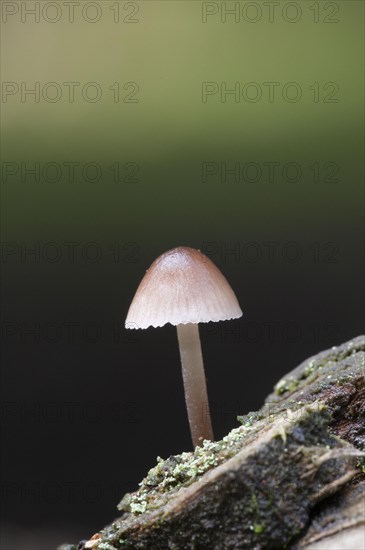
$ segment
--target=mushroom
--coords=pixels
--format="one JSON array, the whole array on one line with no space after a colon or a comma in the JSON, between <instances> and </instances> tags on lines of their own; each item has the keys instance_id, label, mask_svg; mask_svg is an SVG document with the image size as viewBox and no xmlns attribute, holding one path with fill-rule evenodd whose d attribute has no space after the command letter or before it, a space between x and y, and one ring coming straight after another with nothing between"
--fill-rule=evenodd
<instances>
[{"instance_id":1,"label":"mushroom","mask_svg":"<svg viewBox=\"0 0 365 550\"><path fill-rule=\"evenodd\" d=\"M242 313L236 297L225 277L210 259L198 250L188 247L179 247L168 251L157 258L148 269L137 290L128 312L124 327L145 329L149 327L161 327L168 323L176 326L181 361L186 403L192 440L195 447L205 439L214 440L211 422L198 324L204 322L228 320L241 317Z\"/></svg>"}]
</instances>

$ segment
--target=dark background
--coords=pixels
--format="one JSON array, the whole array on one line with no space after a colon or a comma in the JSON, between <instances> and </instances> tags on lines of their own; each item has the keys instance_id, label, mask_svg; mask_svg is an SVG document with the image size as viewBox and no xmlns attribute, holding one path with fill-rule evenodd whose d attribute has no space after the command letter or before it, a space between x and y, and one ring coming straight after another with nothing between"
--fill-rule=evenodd
<instances>
[{"instance_id":1,"label":"dark background","mask_svg":"<svg viewBox=\"0 0 365 550\"><path fill-rule=\"evenodd\" d=\"M100 2L101 20L90 22L98 13L77 11L72 24L63 5L60 21L48 22L58 14L51 7L36 20L19 12L3 17L3 80L20 89L3 97L2 188L3 246L2 351L2 550L48 550L63 542L88 537L117 516L116 506L125 492L133 490L157 459L191 449L175 327L126 332L123 326L128 308L143 274L155 258L168 249L182 244L201 249L218 265L235 291L244 314L240 320L200 326L214 430L218 440L237 424L236 416L258 408L279 378L309 356L363 333L364 295L362 75L363 71L363 3L357 1L318 3L299 1L291 8L281 1L272 19L259 3L224 20L222 2L209 3L217 13L204 17L204 2L120 2L120 20L113 22L112 2ZM96 82L103 91L100 101L92 102L77 92L87 82ZM137 103L123 102L134 86L122 90L126 82L138 83ZM74 102L69 101L64 82L79 82ZM39 82L39 96L21 95L22 83L34 88ZM119 81L122 101L115 103L110 86ZM214 95L202 96L203 82L214 82ZM239 96L221 95L222 89L238 87ZM75 177L70 177L66 163L75 162ZM59 101L49 101L56 89L62 89ZM272 98L265 82L276 82ZM51 81L61 88L44 88ZM116 180L116 162L121 168Z\"/></svg>"}]
</instances>

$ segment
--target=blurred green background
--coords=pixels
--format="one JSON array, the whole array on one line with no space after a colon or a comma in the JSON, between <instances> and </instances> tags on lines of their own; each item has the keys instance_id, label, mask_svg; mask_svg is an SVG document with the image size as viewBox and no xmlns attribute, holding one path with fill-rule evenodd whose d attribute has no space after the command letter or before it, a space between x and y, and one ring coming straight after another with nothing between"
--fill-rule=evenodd
<instances>
[{"instance_id":1,"label":"blurred green background","mask_svg":"<svg viewBox=\"0 0 365 550\"><path fill-rule=\"evenodd\" d=\"M19 21L20 15L9 16L3 27L3 81L25 82L30 89L39 81L41 91L48 82L56 82L63 89L60 101L50 104L42 98L37 105L30 94L22 104L20 93L9 97L3 106L4 160L19 162L98 162L103 168L103 178L93 185L78 177L73 185L41 184L16 185L13 177L4 191L7 202L5 216L7 240L22 239L25 231L35 239L52 239L97 236L141 243L165 241L167 232L171 242L187 241L199 234L201 239L245 239L253 233L288 235L296 234L300 222L315 236L325 228L334 211L343 219L353 220L354 207L361 208L356 180L361 162L362 55L363 3L355 1L332 3L340 8L336 16L320 2L320 18L339 19L338 23L314 23L313 2L296 2L303 14L297 23L287 23L282 15L285 2L275 9L274 23L269 22L268 8L262 8L262 18L255 23L247 23L241 14L238 24L228 14L226 23L221 22L223 5L212 2L220 11L202 23L202 2L137 2L138 12L130 17L139 23L122 22L122 18L133 11L120 2L120 23L113 23L112 3L101 2L102 18L94 24L81 20L81 5L75 12L75 23L68 24L69 13L63 5L61 21L51 24L24 14L26 24ZM299 184L267 185L246 183L221 185L219 178L211 178L205 186L201 181L201 165L203 161L248 162L296 162L303 166L334 161L340 165L341 183L334 185L311 185L308 169ZM258 82L263 92L263 98L256 103L234 102L232 95L222 104L218 93L202 103L202 82L226 82L229 89L236 83ZM108 167L116 163L139 163L139 184L114 184ZM114 92L108 88L119 81L122 99L129 93L121 88L129 81L139 85L138 103L114 103ZM314 103L314 92L308 89L316 81L321 89L328 81L338 84L337 103L322 103L331 90L320 92L320 102ZM88 82L97 82L103 92L99 102L87 103L79 90ZM284 102L281 92L287 82L297 82L304 93L297 103ZM74 103L70 104L65 82L78 82ZM279 82L273 103L268 102L268 89L263 82ZM49 7L46 13L51 20L58 14ZM86 12L92 20L98 14L90 7ZM246 12L246 18L255 19L254 8ZM323 212L330 197L332 212ZM288 17L294 18L296 12L287 10Z\"/></svg>"},{"instance_id":2,"label":"blurred green background","mask_svg":"<svg viewBox=\"0 0 365 550\"><path fill-rule=\"evenodd\" d=\"M98 479L100 483L117 484L116 491L95 502L62 498L52 503L41 497L32 502L33 514L25 513L21 490L8 497L9 550L22 548L11 523L41 531L40 514L50 524L76 525L46 541L30 530L27 550L46 548L72 536L85 537L113 518L119 495L134 488L158 455L177 453L189 446L174 330L146 331L118 346L107 336L93 345L81 337L70 345L65 336L58 342L25 340L22 327L27 323L99 322L103 328L123 322L139 279L156 256L181 243L205 250L228 277L243 307L245 323L295 323L302 337L290 342L279 330L273 338L263 330L259 339L250 341L243 325L237 341L232 342L227 334L205 338L211 399L227 403L231 412L214 420L220 437L234 425L236 414L257 408L278 378L307 356L356 335L363 330L363 7L362 1L227 2L170 1L76 2L72 23L67 2L2 2L2 208L4 295L3 315L6 323L16 323L16 331L5 330L3 340L7 363L4 372L4 398L13 404L96 400L104 407L111 399L141 404L138 429L135 423L118 425L124 449L95 456L95 426L65 422L29 424L19 413L6 417L8 458L3 474L5 480L57 481ZM104 421L98 424L97 438L112 439L116 428ZM137 435L148 419L151 424L149 439L141 442ZM249 242L262 255L255 261L246 254ZM290 242L301 256L292 262L286 252ZM242 364L255 366L248 383ZM224 168L238 167L238 176L224 175ZM222 384L221 363L231 375ZM275 243L275 257L268 257L268 243ZM28 441L27 458L22 454L20 441ZM240 94L224 96L224 88L238 90ZM74 242L75 258L70 261L67 251ZM204 97L204 82L215 92ZM274 177L269 177L269 164L275 163ZM82 254L87 243L95 243L88 248L90 258ZM74 163L74 178L69 176L69 163ZM165 369L169 362L175 365L170 375ZM36 247L35 256L23 251ZM33 167L39 176L25 173ZM72 81L75 100L69 96ZM26 94L33 87L37 95Z\"/></svg>"}]
</instances>

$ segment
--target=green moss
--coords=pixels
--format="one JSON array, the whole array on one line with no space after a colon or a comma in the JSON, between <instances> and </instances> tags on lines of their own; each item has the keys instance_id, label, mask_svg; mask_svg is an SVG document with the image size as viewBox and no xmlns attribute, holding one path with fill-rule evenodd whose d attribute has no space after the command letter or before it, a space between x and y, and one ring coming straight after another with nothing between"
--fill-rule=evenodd
<instances>
[{"instance_id":1,"label":"green moss","mask_svg":"<svg viewBox=\"0 0 365 550\"><path fill-rule=\"evenodd\" d=\"M237 421L241 423L242 425L246 427L251 426L253 425L254 421L250 415L241 415L237 416Z\"/></svg>"},{"instance_id":2,"label":"green moss","mask_svg":"<svg viewBox=\"0 0 365 550\"><path fill-rule=\"evenodd\" d=\"M251 498L250 499L249 511L254 512L256 513L258 510L258 503L257 498L255 494L252 494Z\"/></svg>"},{"instance_id":3,"label":"green moss","mask_svg":"<svg viewBox=\"0 0 365 550\"><path fill-rule=\"evenodd\" d=\"M300 369L296 369L292 376L286 377L280 380L276 385L274 389L274 394L278 396L296 391L299 386L304 386L315 381L325 371L334 372L338 363L364 350L364 340L360 338L353 341L350 346L335 347L303 363ZM352 377L350 373L345 373L341 376L340 372L337 376L337 382L340 386L343 382L350 381Z\"/></svg>"},{"instance_id":4,"label":"green moss","mask_svg":"<svg viewBox=\"0 0 365 550\"><path fill-rule=\"evenodd\" d=\"M359 468L363 475L364 474L365 476L365 458L360 458L357 462L356 466Z\"/></svg>"},{"instance_id":5,"label":"green moss","mask_svg":"<svg viewBox=\"0 0 365 550\"><path fill-rule=\"evenodd\" d=\"M287 392L291 392L295 391L298 388L300 381L294 378L288 378L286 379L284 378L277 383L274 389L274 390L277 395L281 395Z\"/></svg>"},{"instance_id":6,"label":"green moss","mask_svg":"<svg viewBox=\"0 0 365 550\"><path fill-rule=\"evenodd\" d=\"M323 364L318 363L317 364L315 360L311 360L313 361L310 361L304 370L301 377L302 379L306 379L310 377L315 371L317 371L323 367Z\"/></svg>"},{"instance_id":7,"label":"green moss","mask_svg":"<svg viewBox=\"0 0 365 550\"><path fill-rule=\"evenodd\" d=\"M260 534L264 532L265 528L266 527L262 524L254 524L252 527L254 528L252 529L255 534Z\"/></svg>"},{"instance_id":8,"label":"green moss","mask_svg":"<svg viewBox=\"0 0 365 550\"><path fill-rule=\"evenodd\" d=\"M337 380L336 378L336 383L337 385L341 385L346 382L351 382L353 379L353 375L350 373L340 373L338 376Z\"/></svg>"}]
</instances>

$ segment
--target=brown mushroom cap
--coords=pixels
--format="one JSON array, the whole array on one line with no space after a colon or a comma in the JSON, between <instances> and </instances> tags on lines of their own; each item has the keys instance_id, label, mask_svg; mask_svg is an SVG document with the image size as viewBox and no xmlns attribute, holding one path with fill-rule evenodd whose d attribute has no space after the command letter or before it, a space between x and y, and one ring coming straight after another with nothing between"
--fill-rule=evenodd
<instances>
[{"instance_id":1,"label":"brown mushroom cap","mask_svg":"<svg viewBox=\"0 0 365 550\"><path fill-rule=\"evenodd\" d=\"M236 297L228 282L221 272L210 259L198 250L187 247L179 247L168 251L157 258L147 271L139 286L129 309L125 324L126 328L137 328L160 327L168 323L174 325L227 320L241 317L242 313Z\"/></svg>"}]
</instances>

